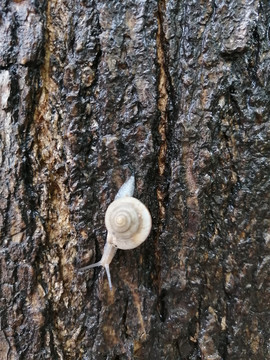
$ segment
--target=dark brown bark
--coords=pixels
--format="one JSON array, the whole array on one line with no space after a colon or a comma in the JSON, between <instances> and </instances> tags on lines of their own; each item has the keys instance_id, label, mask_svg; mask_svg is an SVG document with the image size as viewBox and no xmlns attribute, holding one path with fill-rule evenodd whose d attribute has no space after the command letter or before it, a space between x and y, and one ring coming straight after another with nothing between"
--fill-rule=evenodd
<instances>
[{"instance_id":1,"label":"dark brown bark","mask_svg":"<svg viewBox=\"0 0 270 360\"><path fill-rule=\"evenodd\" d=\"M0 27L0 154L1 305L0 359L122 359L231 359L270 359L270 251L269 186L270 48L270 6L268 1L152 1L90 1L7 1L1 2ZM132 166L136 176L136 196L149 207L153 221L153 229L147 241L136 250L118 251L111 265L113 292L109 291L106 275L101 268L79 274L78 268L100 259L106 237L103 213L130 172Z\"/></svg>"}]
</instances>

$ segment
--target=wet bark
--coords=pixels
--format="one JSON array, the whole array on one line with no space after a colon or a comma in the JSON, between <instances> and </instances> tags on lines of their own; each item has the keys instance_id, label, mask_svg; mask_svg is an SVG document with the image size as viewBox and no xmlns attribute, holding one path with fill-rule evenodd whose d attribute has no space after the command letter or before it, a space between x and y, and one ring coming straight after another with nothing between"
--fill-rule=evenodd
<instances>
[{"instance_id":1,"label":"wet bark","mask_svg":"<svg viewBox=\"0 0 270 360\"><path fill-rule=\"evenodd\" d=\"M57 1L3 0L0 15L0 210L1 304L0 359L157 359L270 359L269 336L270 307L269 128L270 106L270 6L268 1L179 1L105 0ZM81 274L77 269L100 259L106 237L104 213L132 167L136 176L136 196L149 207L153 222L152 232L145 243L133 251L118 251L111 265L113 292L109 290L106 275L101 267Z\"/></svg>"}]
</instances>

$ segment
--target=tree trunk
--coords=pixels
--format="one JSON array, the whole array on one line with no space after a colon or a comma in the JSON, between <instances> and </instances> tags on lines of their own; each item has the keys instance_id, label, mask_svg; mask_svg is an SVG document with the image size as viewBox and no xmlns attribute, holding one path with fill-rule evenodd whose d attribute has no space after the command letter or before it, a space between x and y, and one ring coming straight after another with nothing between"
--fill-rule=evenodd
<instances>
[{"instance_id":1,"label":"tree trunk","mask_svg":"<svg viewBox=\"0 0 270 360\"><path fill-rule=\"evenodd\" d=\"M107 0L55 1L3 0L0 15L0 150L1 306L0 357L4 360L27 359L103 360L146 359L199 359L260 360L270 359L270 237L269 198L270 36L270 1L245 1ZM110 265L113 287L111 292L103 267L79 273L79 268L97 261L101 258L106 237L104 214L119 188L131 173L130 168L134 170L136 181L135 196L149 208L153 224L150 236L139 248L118 252Z\"/></svg>"}]
</instances>

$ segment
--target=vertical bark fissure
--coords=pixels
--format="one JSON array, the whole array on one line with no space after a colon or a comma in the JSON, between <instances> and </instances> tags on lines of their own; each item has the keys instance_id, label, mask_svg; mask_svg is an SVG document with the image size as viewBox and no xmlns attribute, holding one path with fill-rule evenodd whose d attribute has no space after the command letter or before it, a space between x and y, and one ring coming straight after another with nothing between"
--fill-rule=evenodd
<instances>
[{"instance_id":1,"label":"vertical bark fissure","mask_svg":"<svg viewBox=\"0 0 270 360\"><path fill-rule=\"evenodd\" d=\"M159 182L157 188L157 196L159 211L159 216L157 236L157 242L164 226L166 212L164 200L166 196L165 188L166 188L165 182L166 182L165 176L167 153L167 139L168 117L167 109L169 97L167 89L168 80L166 73L164 41L163 26L163 10L165 7L165 1L161 0L158 4L158 10L157 17L158 27L156 40L157 48L157 62L159 67L158 90L158 102L157 106L160 113L160 118L158 127L159 139L158 168ZM157 264L160 264L160 254L156 250ZM158 268L158 275L160 272Z\"/></svg>"},{"instance_id":2,"label":"vertical bark fissure","mask_svg":"<svg viewBox=\"0 0 270 360\"><path fill-rule=\"evenodd\" d=\"M162 27L163 25L163 18L162 9L165 5L163 1L159 1L158 10L158 15L157 20L158 20L157 43L157 59L159 67L158 91L159 95L158 104L158 109L160 112L160 120L158 130L160 137L160 147L158 157L158 163L159 175L161 178L164 176L166 168L167 146L167 138L168 116L167 109L168 101L169 97L167 89L168 80L166 75L164 45L164 36ZM164 191L158 187L157 194L159 202L160 216L161 222L165 217L165 207L163 202L164 200Z\"/></svg>"}]
</instances>

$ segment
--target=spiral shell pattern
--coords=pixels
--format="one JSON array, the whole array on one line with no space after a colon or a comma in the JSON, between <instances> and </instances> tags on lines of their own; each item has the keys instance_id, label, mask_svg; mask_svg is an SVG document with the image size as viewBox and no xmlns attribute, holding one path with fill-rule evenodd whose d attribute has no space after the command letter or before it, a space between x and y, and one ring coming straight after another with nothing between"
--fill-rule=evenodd
<instances>
[{"instance_id":1,"label":"spiral shell pattern","mask_svg":"<svg viewBox=\"0 0 270 360\"><path fill-rule=\"evenodd\" d=\"M152 223L150 213L143 203L141 203L138 199L131 197L125 197L113 201L108 208L105 215L105 224L112 243L120 249L132 249L140 245L144 241L145 241L150 232Z\"/></svg>"}]
</instances>

